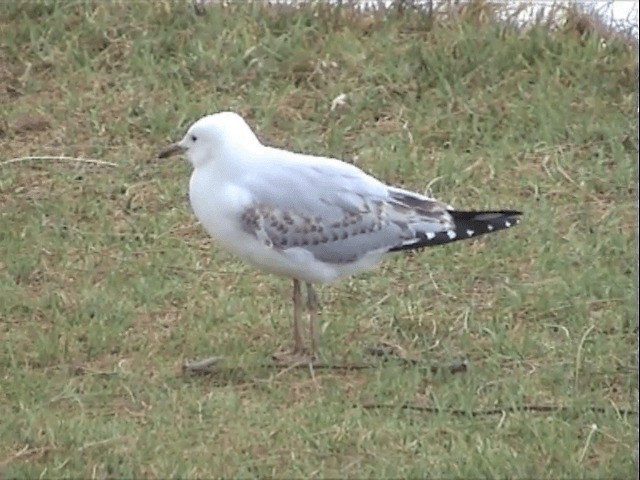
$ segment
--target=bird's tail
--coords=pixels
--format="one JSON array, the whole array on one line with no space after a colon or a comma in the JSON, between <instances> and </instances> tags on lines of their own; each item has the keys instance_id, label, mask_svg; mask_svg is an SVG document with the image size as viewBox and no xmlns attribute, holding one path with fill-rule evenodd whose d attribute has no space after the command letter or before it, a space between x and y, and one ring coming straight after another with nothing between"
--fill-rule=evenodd
<instances>
[{"instance_id":1,"label":"bird's tail","mask_svg":"<svg viewBox=\"0 0 640 480\"><path fill-rule=\"evenodd\" d=\"M392 248L390 251L397 251L415 249L444 244L476 237L485 234L509 228L519 223L519 217L523 213L514 210L480 211L460 211L450 210L449 213L453 219L454 224L454 228L438 232L419 232L415 241Z\"/></svg>"}]
</instances>

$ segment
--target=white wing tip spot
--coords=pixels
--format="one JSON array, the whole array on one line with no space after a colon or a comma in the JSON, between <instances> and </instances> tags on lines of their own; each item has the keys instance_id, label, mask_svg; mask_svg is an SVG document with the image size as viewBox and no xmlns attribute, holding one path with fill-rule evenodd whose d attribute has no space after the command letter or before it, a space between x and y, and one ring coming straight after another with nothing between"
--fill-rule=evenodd
<instances>
[{"instance_id":1,"label":"white wing tip spot","mask_svg":"<svg viewBox=\"0 0 640 480\"><path fill-rule=\"evenodd\" d=\"M507 221L505 221L505 227L507 227L507 228L511 226L512 225L511 222Z\"/></svg>"},{"instance_id":2,"label":"white wing tip spot","mask_svg":"<svg viewBox=\"0 0 640 480\"><path fill-rule=\"evenodd\" d=\"M447 232L447 236L452 240L456 238L456 232L452 230L448 230Z\"/></svg>"},{"instance_id":3,"label":"white wing tip spot","mask_svg":"<svg viewBox=\"0 0 640 480\"><path fill-rule=\"evenodd\" d=\"M436 235L434 235L436 234L432 232L428 232L426 233L426 237L429 241L430 240L434 239Z\"/></svg>"},{"instance_id":4,"label":"white wing tip spot","mask_svg":"<svg viewBox=\"0 0 640 480\"><path fill-rule=\"evenodd\" d=\"M468 236L469 237L473 236L475 232L473 231L475 230L468 229L466 232Z\"/></svg>"},{"instance_id":5,"label":"white wing tip spot","mask_svg":"<svg viewBox=\"0 0 640 480\"><path fill-rule=\"evenodd\" d=\"M493 231L494 229L493 225L489 224L487 226L488 231Z\"/></svg>"}]
</instances>

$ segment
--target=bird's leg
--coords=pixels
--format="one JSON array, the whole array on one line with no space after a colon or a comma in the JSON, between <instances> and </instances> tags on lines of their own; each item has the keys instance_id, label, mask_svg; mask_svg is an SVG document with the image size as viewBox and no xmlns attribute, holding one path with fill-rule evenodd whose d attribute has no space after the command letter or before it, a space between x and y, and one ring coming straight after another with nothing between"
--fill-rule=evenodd
<instances>
[{"instance_id":1,"label":"bird's leg","mask_svg":"<svg viewBox=\"0 0 640 480\"><path fill-rule=\"evenodd\" d=\"M307 306L309 313L309 330L311 345L311 351L312 355L317 356L319 339L318 322L318 305L316 293L311 283L306 282L307 296Z\"/></svg>"},{"instance_id":2,"label":"bird's leg","mask_svg":"<svg viewBox=\"0 0 640 480\"><path fill-rule=\"evenodd\" d=\"M294 344L293 351L295 354L304 352L304 347L301 332L301 306L302 308L301 288L300 281L294 278L293 283L293 314L294 318L293 329L293 340Z\"/></svg>"}]
</instances>

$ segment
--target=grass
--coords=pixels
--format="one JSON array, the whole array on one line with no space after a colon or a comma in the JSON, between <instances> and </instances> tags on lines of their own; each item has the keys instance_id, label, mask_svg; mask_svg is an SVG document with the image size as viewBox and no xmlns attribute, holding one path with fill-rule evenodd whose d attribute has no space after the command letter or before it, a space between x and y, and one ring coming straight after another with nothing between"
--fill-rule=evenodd
<instances>
[{"instance_id":1,"label":"grass","mask_svg":"<svg viewBox=\"0 0 640 480\"><path fill-rule=\"evenodd\" d=\"M66 477L427 477L628 478L636 472L637 419L623 410L636 408L637 222L637 49L622 38L567 26L551 31L540 24L524 31L492 20L491 7L479 3L448 20L404 7L381 14L357 14L347 7L265 8L256 4L210 5L201 17L180 2L63 2L1 3L0 72L0 377L0 474L5 478ZM423 191L429 185L434 195L460 207L523 209L524 223L511 231L417 253L391 256L378 270L321 289L324 356L335 361L362 361L364 346L386 339L431 362L445 363L462 354L470 361L466 374L432 374L391 361L366 371L272 370L260 367L268 355L290 340L290 281L260 273L217 248L196 223L185 196L190 171L186 161L156 161L157 151L203 114L228 109L242 113L265 142L292 149L345 158L389 183ZM220 355L233 367L211 377L184 377L179 371L183 359ZM11 159L46 155L96 159L116 166L64 161ZM525 404L565 407L551 412L517 411ZM472 416L473 410L516 408L505 415ZM440 408L434 413L400 408L404 404ZM346 93L346 104L331 110L332 99ZM371 402L393 406L385 409L366 408Z\"/></svg>"}]
</instances>

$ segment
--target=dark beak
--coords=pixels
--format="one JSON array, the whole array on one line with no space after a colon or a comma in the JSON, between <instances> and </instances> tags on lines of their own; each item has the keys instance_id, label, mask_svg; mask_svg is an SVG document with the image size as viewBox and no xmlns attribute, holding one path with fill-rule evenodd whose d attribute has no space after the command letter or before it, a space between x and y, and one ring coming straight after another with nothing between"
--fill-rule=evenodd
<instances>
[{"instance_id":1,"label":"dark beak","mask_svg":"<svg viewBox=\"0 0 640 480\"><path fill-rule=\"evenodd\" d=\"M185 148L178 143L174 143L169 145L161 150L158 154L158 158L167 158L184 152Z\"/></svg>"}]
</instances>

